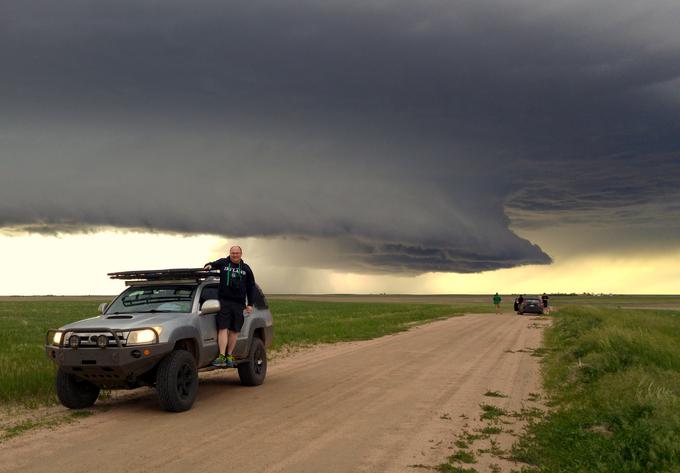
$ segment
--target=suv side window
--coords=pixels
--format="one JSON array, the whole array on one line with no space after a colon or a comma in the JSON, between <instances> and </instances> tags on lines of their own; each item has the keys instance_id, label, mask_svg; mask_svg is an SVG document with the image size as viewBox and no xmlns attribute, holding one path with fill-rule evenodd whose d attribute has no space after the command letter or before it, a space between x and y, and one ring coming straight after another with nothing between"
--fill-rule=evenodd
<instances>
[{"instance_id":1,"label":"suv side window","mask_svg":"<svg viewBox=\"0 0 680 473\"><path fill-rule=\"evenodd\" d=\"M254 307L261 310L264 309L268 309L268 304L266 298L263 293L260 287L256 283L255 288L255 299L253 302Z\"/></svg>"},{"instance_id":2,"label":"suv side window","mask_svg":"<svg viewBox=\"0 0 680 473\"><path fill-rule=\"evenodd\" d=\"M199 300L199 308L206 300L213 299L218 299L218 285L206 285L201 292Z\"/></svg>"}]
</instances>

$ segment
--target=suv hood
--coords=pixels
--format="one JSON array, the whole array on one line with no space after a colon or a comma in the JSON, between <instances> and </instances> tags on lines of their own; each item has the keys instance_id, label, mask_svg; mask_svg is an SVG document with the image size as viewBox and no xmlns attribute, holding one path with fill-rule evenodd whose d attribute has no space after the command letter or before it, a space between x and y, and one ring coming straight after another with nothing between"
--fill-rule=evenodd
<instances>
[{"instance_id":1,"label":"suv hood","mask_svg":"<svg viewBox=\"0 0 680 473\"><path fill-rule=\"evenodd\" d=\"M123 330L160 325L172 320L175 320L180 317L188 317L190 313L166 312L160 312L158 313L140 313L118 314L107 314L98 316L64 325L61 329L84 329L95 328L104 329L102 328Z\"/></svg>"}]
</instances>

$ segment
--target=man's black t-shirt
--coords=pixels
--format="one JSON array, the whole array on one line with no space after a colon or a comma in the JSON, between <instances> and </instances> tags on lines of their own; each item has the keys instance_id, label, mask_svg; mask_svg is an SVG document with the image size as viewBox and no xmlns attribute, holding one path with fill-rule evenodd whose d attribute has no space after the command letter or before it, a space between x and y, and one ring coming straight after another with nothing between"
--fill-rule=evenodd
<instances>
[{"instance_id":1,"label":"man's black t-shirt","mask_svg":"<svg viewBox=\"0 0 680 473\"><path fill-rule=\"evenodd\" d=\"M218 295L219 299L239 303L245 306L247 297L248 304L253 305L255 298L255 281L253 273L250 267L242 260L238 263L231 262L230 258L221 258L215 261L207 263L214 269L219 269L220 273L220 281L218 289Z\"/></svg>"}]
</instances>

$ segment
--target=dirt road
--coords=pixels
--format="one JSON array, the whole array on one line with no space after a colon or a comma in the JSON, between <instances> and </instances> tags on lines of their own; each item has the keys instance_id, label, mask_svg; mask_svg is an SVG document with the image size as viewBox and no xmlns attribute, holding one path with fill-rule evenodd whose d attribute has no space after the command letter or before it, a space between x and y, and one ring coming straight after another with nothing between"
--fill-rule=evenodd
<instances>
[{"instance_id":1,"label":"dirt road","mask_svg":"<svg viewBox=\"0 0 680 473\"><path fill-rule=\"evenodd\" d=\"M240 387L235 372L223 371L202 374L198 399L192 410L175 415L159 411L151 389L109 406L108 410L57 429L34 432L0 444L0 472L118 472L127 470L172 473L227 471L236 472L418 472L411 465L438 465L450 454L455 435L479 414L479 404L491 400L483 395L488 390L497 390L510 396L493 400L500 406L516 410L531 392L539 391L539 360L525 349L539 347L543 330L532 319L517 316L469 315L418 326L408 332L368 341L317 347L271 363L266 384L256 388Z\"/></svg>"}]
</instances>

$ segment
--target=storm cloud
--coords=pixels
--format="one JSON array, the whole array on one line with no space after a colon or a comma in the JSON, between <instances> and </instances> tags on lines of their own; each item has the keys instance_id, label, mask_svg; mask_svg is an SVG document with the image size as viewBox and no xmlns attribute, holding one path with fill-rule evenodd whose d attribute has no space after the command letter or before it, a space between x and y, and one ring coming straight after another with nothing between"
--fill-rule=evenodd
<instances>
[{"instance_id":1,"label":"storm cloud","mask_svg":"<svg viewBox=\"0 0 680 473\"><path fill-rule=\"evenodd\" d=\"M322 249L307 254L303 265L366 271L477 271L550 262L550 256L509 229L559 224L564 221L637 222L643 207L648 220L677 214L680 149L680 33L676 27L680 5L669 1L434 1L397 1L101 2L0 2L0 225L38 230L103 226L236 236L291 237L312 242Z\"/></svg>"}]
</instances>

